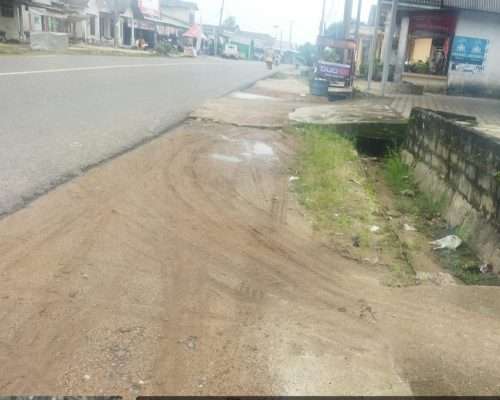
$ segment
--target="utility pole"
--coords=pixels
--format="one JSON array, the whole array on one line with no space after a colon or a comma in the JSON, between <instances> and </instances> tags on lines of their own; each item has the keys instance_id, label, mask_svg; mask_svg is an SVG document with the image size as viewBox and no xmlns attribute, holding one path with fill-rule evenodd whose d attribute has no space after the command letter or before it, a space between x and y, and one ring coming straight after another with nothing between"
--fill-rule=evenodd
<instances>
[{"instance_id":1,"label":"utility pole","mask_svg":"<svg viewBox=\"0 0 500 400\"><path fill-rule=\"evenodd\" d=\"M352 16L352 9L353 5L352 0L345 0L344 11L344 39L348 39L350 35L351 22Z\"/></svg>"},{"instance_id":2,"label":"utility pole","mask_svg":"<svg viewBox=\"0 0 500 400\"><path fill-rule=\"evenodd\" d=\"M222 27L223 21L224 10L225 4L225 0L222 0L219 18L219 24L215 37L215 43L214 47L215 55L219 55L219 43L220 39L219 39Z\"/></svg>"},{"instance_id":3,"label":"utility pole","mask_svg":"<svg viewBox=\"0 0 500 400\"><path fill-rule=\"evenodd\" d=\"M324 33L325 18L326 6L326 0L323 0L322 9L321 19L320 23L319 32L319 36L322 36Z\"/></svg>"},{"instance_id":4,"label":"utility pole","mask_svg":"<svg viewBox=\"0 0 500 400\"><path fill-rule=\"evenodd\" d=\"M120 16L120 12L118 8L118 0L114 0L113 5L113 24L114 22L113 31L113 35L114 39L113 43L115 48L118 48L119 46L120 26L119 22Z\"/></svg>"},{"instance_id":5,"label":"utility pole","mask_svg":"<svg viewBox=\"0 0 500 400\"><path fill-rule=\"evenodd\" d=\"M290 21L289 38L290 47L291 45L292 47L293 32L294 21Z\"/></svg>"},{"instance_id":6,"label":"utility pole","mask_svg":"<svg viewBox=\"0 0 500 400\"><path fill-rule=\"evenodd\" d=\"M363 0L358 0L358 7L357 14L356 27L355 34L356 42L358 45L359 41L360 29L361 17L361 13L363 4Z\"/></svg>"},{"instance_id":7,"label":"utility pole","mask_svg":"<svg viewBox=\"0 0 500 400\"><path fill-rule=\"evenodd\" d=\"M396 21L398 4L398 0L393 0L392 3L389 25L385 31L385 45L383 51L383 71L382 78L381 95L384 96L385 94L385 87L388 79L389 73L393 39Z\"/></svg>"},{"instance_id":8,"label":"utility pole","mask_svg":"<svg viewBox=\"0 0 500 400\"><path fill-rule=\"evenodd\" d=\"M369 61L369 68L367 80L368 80L368 92L371 88L371 83L373 78L375 59L375 55L376 47L378 39L378 31L379 23L381 8L381 0L378 0L375 16L373 31L373 36L370 44Z\"/></svg>"},{"instance_id":9,"label":"utility pole","mask_svg":"<svg viewBox=\"0 0 500 400\"><path fill-rule=\"evenodd\" d=\"M362 49L362 43L360 43L360 33L361 13L363 4L363 0L358 0L358 6L356 22L355 35L356 46L355 59L355 69L357 70L360 63L360 56Z\"/></svg>"},{"instance_id":10,"label":"utility pole","mask_svg":"<svg viewBox=\"0 0 500 400\"><path fill-rule=\"evenodd\" d=\"M350 35L351 22L352 16L352 0L345 0L344 9L344 38L345 40L349 39ZM348 63L349 52L346 48L343 53L343 59L344 65Z\"/></svg>"}]
</instances>

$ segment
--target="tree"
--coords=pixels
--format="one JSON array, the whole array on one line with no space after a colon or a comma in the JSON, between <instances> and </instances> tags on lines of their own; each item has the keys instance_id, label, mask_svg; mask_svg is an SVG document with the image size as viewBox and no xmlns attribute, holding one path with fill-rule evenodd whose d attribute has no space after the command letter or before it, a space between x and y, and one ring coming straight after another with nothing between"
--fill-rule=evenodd
<instances>
[{"instance_id":1,"label":"tree","mask_svg":"<svg viewBox=\"0 0 500 400\"><path fill-rule=\"evenodd\" d=\"M336 39L343 39L344 37L344 26L343 22L335 22L328 26L327 30L326 28L325 36L330 37Z\"/></svg>"},{"instance_id":2,"label":"tree","mask_svg":"<svg viewBox=\"0 0 500 400\"><path fill-rule=\"evenodd\" d=\"M300 57L306 66L313 66L316 60L317 48L314 44L308 43L305 44L299 47L299 51Z\"/></svg>"},{"instance_id":3,"label":"tree","mask_svg":"<svg viewBox=\"0 0 500 400\"><path fill-rule=\"evenodd\" d=\"M239 27L234 16L228 16L224 21L222 27L223 25L223 28L233 32L239 30Z\"/></svg>"}]
</instances>

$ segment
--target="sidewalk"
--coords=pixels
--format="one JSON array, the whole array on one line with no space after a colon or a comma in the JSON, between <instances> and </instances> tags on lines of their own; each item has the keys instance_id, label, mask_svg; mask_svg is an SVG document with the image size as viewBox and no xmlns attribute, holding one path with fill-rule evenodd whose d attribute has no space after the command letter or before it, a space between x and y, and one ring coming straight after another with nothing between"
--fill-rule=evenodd
<instances>
[{"instance_id":1,"label":"sidewalk","mask_svg":"<svg viewBox=\"0 0 500 400\"><path fill-rule=\"evenodd\" d=\"M410 95L394 93L393 84L389 82L387 97L392 99L391 107L405 117L408 118L413 107L420 107L434 110L466 115L474 116L478 119L479 129L489 134L500 138L500 100L492 99L451 96L425 93L422 95ZM372 82L372 88L369 93L373 95L380 96L381 90L380 82ZM367 82L362 80L357 80L355 85L360 91L367 92Z\"/></svg>"},{"instance_id":2,"label":"sidewalk","mask_svg":"<svg viewBox=\"0 0 500 400\"><path fill-rule=\"evenodd\" d=\"M136 56L149 57L153 56L157 56L156 51L147 51L135 49L119 48L110 47L106 46L101 46L79 43L81 44L71 44L67 51L70 52L85 54L104 55L113 55Z\"/></svg>"},{"instance_id":3,"label":"sidewalk","mask_svg":"<svg viewBox=\"0 0 500 400\"><path fill-rule=\"evenodd\" d=\"M8 44L0 43L0 55L35 55L58 54L75 54L108 55L147 57L158 56L155 51L146 51L134 49L118 48L85 44L82 43L78 44L72 44L65 50L56 52L52 51L33 51L28 44ZM174 58L176 55L172 55Z\"/></svg>"}]
</instances>

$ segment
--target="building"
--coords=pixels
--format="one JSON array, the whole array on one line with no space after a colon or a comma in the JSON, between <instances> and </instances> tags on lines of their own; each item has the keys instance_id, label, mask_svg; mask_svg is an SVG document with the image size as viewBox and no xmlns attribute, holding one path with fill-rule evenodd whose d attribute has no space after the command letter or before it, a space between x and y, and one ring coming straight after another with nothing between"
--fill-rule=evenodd
<instances>
[{"instance_id":1,"label":"building","mask_svg":"<svg viewBox=\"0 0 500 400\"><path fill-rule=\"evenodd\" d=\"M218 25L204 24L202 26L203 32L207 39L206 43L206 47L205 49L207 53L211 55L215 55L215 44L217 36L217 32L219 32L219 47L224 49L225 44L229 42L230 39L234 32L224 29L223 28L219 30L219 26Z\"/></svg>"},{"instance_id":2,"label":"building","mask_svg":"<svg viewBox=\"0 0 500 400\"><path fill-rule=\"evenodd\" d=\"M198 7L196 3L187 1L177 0L160 0L160 5L162 9L168 14L168 17L181 22L190 26L194 25L196 22L196 12L198 11Z\"/></svg>"},{"instance_id":3,"label":"building","mask_svg":"<svg viewBox=\"0 0 500 400\"><path fill-rule=\"evenodd\" d=\"M398 5L395 34L391 39L391 51L387 60L395 67L395 81L408 81L423 85L429 90L444 91L453 94L500 97L500 0L400 0ZM392 1L382 0L381 23L385 22L385 31L384 40L388 40L390 30L389 25Z\"/></svg>"},{"instance_id":4,"label":"building","mask_svg":"<svg viewBox=\"0 0 500 400\"><path fill-rule=\"evenodd\" d=\"M196 3L174 0L101 0L0 0L0 36L7 40L28 41L31 32L43 31L48 32L66 32L73 41L105 45L113 45L116 41L119 46L128 47L134 46L137 39L144 39L149 47L154 47L159 40L169 40L176 43L181 41L182 34L188 30L196 19L197 7Z\"/></svg>"},{"instance_id":5,"label":"building","mask_svg":"<svg viewBox=\"0 0 500 400\"><path fill-rule=\"evenodd\" d=\"M246 59L263 59L265 49L275 47L275 41L273 37L267 34L245 31L237 30L230 35L230 42L237 45L241 58Z\"/></svg>"},{"instance_id":6,"label":"building","mask_svg":"<svg viewBox=\"0 0 500 400\"><path fill-rule=\"evenodd\" d=\"M28 40L31 32L58 32L67 33L71 36L75 34L78 25L85 16L84 12L88 0L0 0L0 36L7 40L22 41Z\"/></svg>"}]
</instances>

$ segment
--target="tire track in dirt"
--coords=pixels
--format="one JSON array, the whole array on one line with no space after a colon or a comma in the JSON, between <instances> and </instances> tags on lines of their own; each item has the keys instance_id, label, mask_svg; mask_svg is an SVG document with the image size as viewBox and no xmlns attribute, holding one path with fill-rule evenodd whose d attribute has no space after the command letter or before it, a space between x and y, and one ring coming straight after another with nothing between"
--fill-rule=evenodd
<instances>
[{"instance_id":1,"label":"tire track in dirt","mask_svg":"<svg viewBox=\"0 0 500 400\"><path fill-rule=\"evenodd\" d=\"M494 394L496 381L493 377L499 366L493 349L500 344L500 305L493 288L425 287L397 290L380 285L381 271L343 258L313 234L305 219L297 218L299 207L288 191L287 167L294 153L293 141L276 132L191 122L171 133L90 172L33 203L31 207L0 221L0 238L8 238L0 264L0 292L12 296L4 300L0 295L0 362L10 367L0 377L0 387L12 393L117 393L131 398L138 394L397 394L422 393L422 381L434 389L432 394L473 391ZM279 159L243 158L241 142L266 142L277 151ZM493 315L481 315L479 305L467 310L459 297L474 305L478 296L489 299ZM212 153L241 158L241 162L225 162L211 158ZM471 370L471 381L461 384L457 380ZM481 339L485 351L473 346ZM439 374L430 372L445 367ZM232 140L221 140L221 134Z\"/></svg>"}]
</instances>

